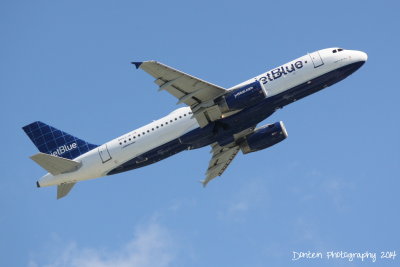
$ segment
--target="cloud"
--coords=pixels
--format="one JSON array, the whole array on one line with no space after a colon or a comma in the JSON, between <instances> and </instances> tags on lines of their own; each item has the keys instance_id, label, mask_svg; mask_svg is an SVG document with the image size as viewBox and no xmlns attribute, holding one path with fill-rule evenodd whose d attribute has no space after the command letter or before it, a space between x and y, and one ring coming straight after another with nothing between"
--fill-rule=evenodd
<instances>
[{"instance_id":1,"label":"cloud","mask_svg":"<svg viewBox=\"0 0 400 267\"><path fill-rule=\"evenodd\" d=\"M236 202L231 205L228 209L228 213L232 213L243 212L247 211L249 209L249 205L248 201L244 200L240 200L239 202Z\"/></svg>"},{"instance_id":2,"label":"cloud","mask_svg":"<svg viewBox=\"0 0 400 267\"><path fill-rule=\"evenodd\" d=\"M303 171L302 180L302 187L297 183L291 186L290 191L293 194L299 197L299 200L307 204L307 205L322 202L320 201L325 201L331 205L336 211L345 211L352 205L346 200L347 196L355 190L355 186L350 177L341 177L334 174L322 171L315 168L310 168L312 169Z\"/></svg>"},{"instance_id":3,"label":"cloud","mask_svg":"<svg viewBox=\"0 0 400 267\"><path fill-rule=\"evenodd\" d=\"M349 202L345 200L347 195L354 191L355 187L353 182L351 182L351 179L346 180L338 178L333 178L328 180L323 184L323 188L330 198L336 210L341 211L347 210L350 206Z\"/></svg>"},{"instance_id":4,"label":"cloud","mask_svg":"<svg viewBox=\"0 0 400 267\"><path fill-rule=\"evenodd\" d=\"M176 252L176 247L171 236L166 228L157 223L152 222L144 227L138 227L135 232L133 239L128 242L119 249L114 251L95 248L82 248L75 242L71 242L59 252L56 258L45 264L39 264L33 260L30 261L28 266L33 267L39 266L54 267L62 267L66 266L71 267L147 267L164 267L171 266L175 258Z\"/></svg>"},{"instance_id":5,"label":"cloud","mask_svg":"<svg viewBox=\"0 0 400 267\"><path fill-rule=\"evenodd\" d=\"M246 220L248 213L257 208L268 204L268 195L265 182L260 179L255 179L250 182L246 182L240 189L239 191L234 193L231 197L227 197L227 201L224 206L222 210L218 212L218 218L224 220L232 220L238 222L243 222Z\"/></svg>"}]
</instances>

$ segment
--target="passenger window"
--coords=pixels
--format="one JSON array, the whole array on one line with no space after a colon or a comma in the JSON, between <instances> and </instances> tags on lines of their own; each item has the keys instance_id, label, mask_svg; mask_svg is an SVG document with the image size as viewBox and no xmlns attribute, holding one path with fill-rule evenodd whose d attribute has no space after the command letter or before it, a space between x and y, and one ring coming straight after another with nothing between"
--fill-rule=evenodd
<instances>
[{"instance_id":1,"label":"passenger window","mask_svg":"<svg viewBox=\"0 0 400 267\"><path fill-rule=\"evenodd\" d=\"M157 130L159 127L160 126L156 126Z\"/></svg>"},{"instance_id":2,"label":"passenger window","mask_svg":"<svg viewBox=\"0 0 400 267\"><path fill-rule=\"evenodd\" d=\"M186 114L183 115L186 116Z\"/></svg>"},{"instance_id":3,"label":"passenger window","mask_svg":"<svg viewBox=\"0 0 400 267\"><path fill-rule=\"evenodd\" d=\"M163 125L164 124L161 124L161 128Z\"/></svg>"},{"instance_id":4,"label":"passenger window","mask_svg":"<svg viewBox=\"0 0 400 267\"><path fill-rule=\"evenodd\" d=\"M182 117L183 116L179 116L180 120Z\"/></svg>"},{"instance_id":5,"label":"passenger window","mask_svg":"<svg viewBox=\"0 0 400 267\"><path fill-rule=\"evenodd\" d=\"M122 145L122 142L118 143L121 145Z\"/></svg>"},{"instance_id":6,"label":"passenger window","mask_svg":"<svg viewBox=\"0 0 400 267\"><path fill-rule=\"evenodd\" d=\"M150 131L151 130L147 130L148 134Z\"/></svg>"},{"instance_id":7,"label":"passenger window","mask_svg":"<svg viewBox=\"0 0 400 267\"><path fill-rule=\"evenodd\" d=\"M154 128L152 128L152 131L154 131Z\"/></svg>"}]
</instances>

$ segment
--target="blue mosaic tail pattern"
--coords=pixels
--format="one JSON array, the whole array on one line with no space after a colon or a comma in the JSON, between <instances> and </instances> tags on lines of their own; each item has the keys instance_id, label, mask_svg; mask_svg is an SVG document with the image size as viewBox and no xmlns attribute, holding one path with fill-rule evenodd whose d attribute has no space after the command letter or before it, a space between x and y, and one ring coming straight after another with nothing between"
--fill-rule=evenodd
<instances>
[{"instance_id":1,"label":"blue mosaic tail pattern","mask_svg":"<svg viewBox=\"0 0 400 267\"><path fill-rule=\"evenodd\" d=\"M23 129L40 152L52 155L69 159L73 159L99 146L92 144L87 142L39 121L37 121L23 127Z\"/></svg>"}]
</instances>

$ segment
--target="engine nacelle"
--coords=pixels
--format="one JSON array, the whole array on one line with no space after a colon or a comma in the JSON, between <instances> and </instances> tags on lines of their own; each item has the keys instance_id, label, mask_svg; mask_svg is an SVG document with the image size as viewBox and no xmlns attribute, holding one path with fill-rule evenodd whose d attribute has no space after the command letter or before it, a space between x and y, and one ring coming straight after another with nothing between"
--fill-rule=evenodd
<instances>
[{"instance_id":1,"label":"engine nacelle","mask_svg":"<svg viewBox=\"0 0 400 267\"><path fill-rule=\"evenodd\" d=\"M252 133L246 136L243 142L239 145L244 155L245 154L261 150L272 146L286 139L288 135L285 127L282 121L267 125L261 127L257 129Z\"/></svg>"},{"instance_id":2,"label":"engine nacelle","mask_svg":"<svg viewBox=\"0 0 400 267\"><path fill-rule=\"evenodd\" d=\"M216 101L222 113L226 113L230 111L240 110L245 108L259 103L266 98L267 92L263 84L258 81L254 81L256 82L251 83L239 88L231 90L226 94L218 99Z\"/></svg>"}]
</instances>

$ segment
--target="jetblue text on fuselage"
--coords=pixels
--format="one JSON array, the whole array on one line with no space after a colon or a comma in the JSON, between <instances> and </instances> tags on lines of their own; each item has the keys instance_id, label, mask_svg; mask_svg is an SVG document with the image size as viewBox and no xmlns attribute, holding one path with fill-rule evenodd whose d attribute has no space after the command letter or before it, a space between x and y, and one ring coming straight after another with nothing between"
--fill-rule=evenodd
<instances>
[{"instance_id":1,"label":"jetblue text on fuselage","mask_svg":"<svg viewBox=\"0 0 400 267\"><path fill-rule=\"evenodd\" d=\"M281 75L286 75L295 71L298 69L301 69L303 66L303 62L301 61L297 61L297 62L274 69L271 71L266 73L266 75L260 78L258 80L264 84L268 83L269 81L273 81L283 76ZM307 61L304 62L307 63Z\"/></svg>"}]
</instances>

